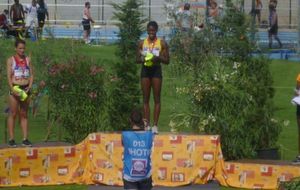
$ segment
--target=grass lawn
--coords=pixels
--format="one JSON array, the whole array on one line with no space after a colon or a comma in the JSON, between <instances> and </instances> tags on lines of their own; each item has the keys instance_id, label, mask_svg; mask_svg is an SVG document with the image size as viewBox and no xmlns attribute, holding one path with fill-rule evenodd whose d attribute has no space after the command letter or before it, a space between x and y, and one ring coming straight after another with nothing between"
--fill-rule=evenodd
<instances>
[{"instance_id":1,"label":"grass lawn","mask_svg":"<svg viewBox=\"0 0 300 190\"><path fill-rule=\"evenodd\" d=\"M295 116L295 107L290 102L293 95L293 90L295 86L295 79L300 69L300 64L295 62L291 62L284 60L277 60L272 62L271 67L271 71L273 75L275 91L276 90L274 99L277 110L276 111L276 117L280 120L286 120L291 121L289 125L283 129L278 143L281 147L282 157L285 160L292 160L297 154L297 128ZM187 99L181 96L176 93L176 87L183 85L184 76L178 76L173 74L175 70L172 64L163 67L164 75L162 93L162 108L159 123L160 131L169 131L168 124L172 113L183 111L187 109L186 103ZM30 117L30 130L29 134L30 139L33 143L43 141L46 134L46 129L47 123L46 119L47 113L47 98L44 96L40 109L36 118ZM92 57L96 59L112 59L116 60L115 55L115 46L103 46L99 47L85 46L81 46L80 49L81 53ZM87 189L87 186L81 185L67 185L63 186L29 187L24 187L23 189L47 190L54 189L60 190L64 189L83 190ZM5 120L4 111L1 111L0 120L2 126L0 130L0 140L2 144L4 142ZM9 47L5 55L12 55L14 49L12 41L0 41L1 44ZM7 92L1 92L0 110L4 110L7 106L6 97ZM53 51L57 51L57 56L64 56L64 52L59 47L60 42L58 41L56 45L51 44L51 47L58 47L53 49ZM32 52L32 56L36 55L32 51L36 50L38 45L33 43L28 44L27 52ZM21 131L19 126L16 126L16 139L17 143L20 143L21 135ZM58 128L54 128L51 140L57 140L56 132ZM38 79L36 81L43 78L42 72L37 70L36 71ZM111 65L106 64L105 68L110 71ZM1 58L1 52L0 51L0 60L4 66L3 60L7 58ZM35 67L39 69L38 63L34 63ZM2 188L5 189L19 189L19 187L14 188ZM228 190L233 188L223 188L221 189Z\"/></svg>"}]
</instances>

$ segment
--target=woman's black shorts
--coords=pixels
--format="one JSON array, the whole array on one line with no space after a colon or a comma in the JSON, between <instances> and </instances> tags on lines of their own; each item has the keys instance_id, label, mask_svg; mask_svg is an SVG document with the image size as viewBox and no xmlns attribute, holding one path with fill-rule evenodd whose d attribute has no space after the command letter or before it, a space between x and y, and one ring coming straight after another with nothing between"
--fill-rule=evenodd
<instances>
[{"instance_id":1,"label":"woman's black shorts","mask_svg":"<svg viewBox=\"0 0 300 190\"><path fill-rule=\"evenodd\" d=\"M83 19L82 21L83 29L86 30L90 30L91 29L90 20L88 19Z\"/></svg>"},{"instance_id":2,"label":"woman's black shorts","mask_svg":"<svg viewBox=\"0 0 300 190\"><path fill-rule=\"evenodd\" d=\"M161 65L155 65L151 67L147 67L143 65L141 71L141 78L162 78L162 70Z\"/></svg>"}]
</instances>

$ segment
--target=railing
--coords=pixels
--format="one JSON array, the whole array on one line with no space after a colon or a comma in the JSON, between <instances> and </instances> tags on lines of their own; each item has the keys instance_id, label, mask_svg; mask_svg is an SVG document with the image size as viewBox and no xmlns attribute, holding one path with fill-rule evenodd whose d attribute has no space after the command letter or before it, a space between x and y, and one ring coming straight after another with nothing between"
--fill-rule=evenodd
<instances>
[{"instance_id":1,"label":"railing","mask_svg":"<svg viewBox=\"0 0 300 190\"><path fill-rule=\"evenodd\" d=\"M85 1L81 0L46 0L49 8L50 22L54 24L61 24L76 25L80 23L82 18L82 12L84 5ZM278 1L277 11L279 18L279 26L282 28L297 28L299 21L299 0L285 0L283 1ZM126 0L89 0L91 3L91 12L92 16L96 22L101 24L112 25L117 22L113 17L114 10L111 3L121 3ZM169 18L167 12L165 8L167 4L165 0L143 0L143 5L141 10L145 18L155 20L162 25L167 24ZM262 0L263 6L261 20L267 22L269 13L268 6L268 0ZM0 0L0 13L4 9L9 9L13 2L13 0ZM196 6L191 9L197 14L201 14L200 17L204 19L205 13L205 6ZM244 9L246 13L249 13L251 9L251 4L252 0L244 0ZM206 5L206 0L189 0L188 2L201 4ZM173 0L174 4L172 5L176 9L178 9L178 5L182 4L183 0ZM28 4L32 1L30 0L19 0L23 5ZM219 5L224 5L224 0L216 0Z\"/></svg>"}]
</instances>

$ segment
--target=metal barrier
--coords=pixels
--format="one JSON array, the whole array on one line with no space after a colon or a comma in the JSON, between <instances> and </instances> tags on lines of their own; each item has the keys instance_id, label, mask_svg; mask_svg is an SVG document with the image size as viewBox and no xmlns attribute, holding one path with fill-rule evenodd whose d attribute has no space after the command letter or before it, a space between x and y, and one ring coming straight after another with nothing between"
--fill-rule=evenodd
<instances>
[{"instance_id":1,"label":"metal barrier","mask_svg":"<svg viewBox=\"0 0 300 190\"><path fill-rule=\"evenodd\" d=\"M49 8L50 19L51 23L58 24L70 24L75 25L79 24L82 18L82 13L84 6L85 1L79 0L46 0L47 4ZM197 3L201 4L206 4L206 0L190 0L186 1L182 0L143 0L143 5L141 10L143 13L144 17L152 20L156 20L161 25L167 24L168 20L168 14L166 8L167 6L171 6L176 9L178 9L178 5L183 2ZM278 1L277 11L279 18L279 26L282 28L297 28L299 21L299 0L285 0L283 1ZM113 17L114 10L111 4L114 3L121 3L126 1L124 0L89 0L91 3L91 12L92 16L97 23L112 25L117 22ZM268 21L268 4L269 0L262 0L263 5L262 14L262 21ZM4 9L9 9L12 4L14 0L0 0L0 13ZM244 9L246 13L250 12L252 4L251 5L252 0L244 0ZM205 11L205 7L198 7L196 13L201 14L204 18ZM31 0L20 0L20 3L24 5L26 4L30 4ZM214 0L220 5L224 5L224 0Z\"/></svg>"}]
</instances>

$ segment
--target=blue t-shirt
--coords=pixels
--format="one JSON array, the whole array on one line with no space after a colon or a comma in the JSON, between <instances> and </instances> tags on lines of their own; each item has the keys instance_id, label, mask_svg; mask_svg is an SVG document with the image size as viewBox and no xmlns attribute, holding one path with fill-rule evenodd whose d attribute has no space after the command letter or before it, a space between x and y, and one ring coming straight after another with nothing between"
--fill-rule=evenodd
<instances>
[{"instance_id":1,"label":"blue t-shirt","mask_svg":"<svg viewBox=\"0 0 300 190\"><path fill-rule=\"evenodd\" d=\"M150 131L123 131L122 134L122 142L124 147L123 170L123 178L128 181L134 182L138 181L143 180L151 176L151 152L153 141L153 133Z\"/></svg>"}]
</instances>

